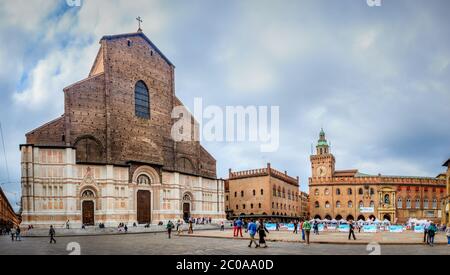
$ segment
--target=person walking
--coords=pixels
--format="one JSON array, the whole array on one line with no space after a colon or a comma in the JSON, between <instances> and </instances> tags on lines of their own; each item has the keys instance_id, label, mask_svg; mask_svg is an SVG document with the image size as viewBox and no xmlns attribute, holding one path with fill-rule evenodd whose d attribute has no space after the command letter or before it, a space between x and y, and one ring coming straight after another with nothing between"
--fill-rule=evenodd
<instances>
[{"instance_id":1,"label":"person walking","mask_svg":"<svg viewBox=\"0 0 450 275\"><path fill-rule=\"evenodd\" d=\"M171 234L174 227L174 223L173 225L172 221L169 220L169 221L166 228L167 228L168 236L169 239L171 239Z\"/></svg>"},{"instance_id":2,"label":"person walking","mask_svg":"<svg viewBox=\"0 0 450 275\"><path fill-rule=\"evenodd\" d=\"M56 242L55 237L54 239L56 233L54 228L53 225L51 225L49 231L50 240L50 244L55 243L56 245Z\"/></svg>"},{"instance_id":3,"label":"person walking","mask_svg":"<svg viewBox=\"0 0 450 275\"><path fill-rule=\"evenodd\" d=\"M67 220L66 225L66 229L70 229L70 220Z\"/></svg>"},{"instance_id":4,"label":"person walking","mask_svg":"<svg viewBox=\"0 0 450 275\"><path fill-rule=\"evenodd\" d=\"M356 240L355 234L354 231L354 226L353 221L350 220L349 223L349 233L348 240L351 240L352 235L353 237L353 239Z\"/></svg>"},{"instance_id":5,"label":"person walking","mask_svg":"<svg viewBox=\"0 0 450 275\"><path fill-rule=\"evenodd\" d=\"M435 224L434 223L430 223L430 225L428 229L428 243L432 248L434 245L434 241L436 233L438 230Z\"/></svg>"},{"instance_id":6,"label":"person walking","mask_svg":"<svg viewBox=\"0 0 450 275\"><path fill-rule=\"evenodd\" d=\"M220 227L220 231L224 231L225 230L225 226L224 221L221 221Z\"/></svg>"},{"instance_id":7,"label":"person walking","mask_svg":"<svg viewBox=\"0 0 450 275\"><path fill-rule=\"evenodd\" d=\"M314 221L313 227L313 231L315 235L319 235L319 228L318 230L319 226L319 223L316 221Z\"/></svg>"},{"instance_id":8,"label":"person walking","mask_svg":"<svg viewBox=\"0 0 450 275\"><path fill-rule=\"evenodd\" d=\"M243 223L241 219L239 219L236 221L236 225L237 229L236 236L234 237L239 237L239 234L243 239L243 233L242 231Z\"/></svg>"},{"instance_id":9,"label":"person walking","mask_svg":"<svg viewBox=\"0 0 450 275\"><path fill-rule=\"evenodd\" d=\"M237 235L237 222L236 218L233 222L233 237L236 237Z\"/></svg>"},{"instance_id":10,"label":"person walking","mask_svg":"<svg viewBox=\"0 0 450 275\"><path fill-rule=\"evenodd\" d=\"M294 229L293 234L298 234L298 223L295 219L294 224Z\"/></svg>"},{"instance_id":11,"label":"person walking","mask_svg":"<svg viewBox=\"0 0 450 275\"><path fill-rule=\"evenodd\" d=\"M177 224L177 232L178 236L182 235L183 231L183 221L179 220L179 222Z\"/></svg>"},{"instance_id":12,"label":"person walking","mask_svg":"<svg viewBox=\"0 0 450 275\"><path fill-rule=\"evenodd\" d=\"M264 245L263 249L268 247L265 240L266 234L266 233L268 234L269 232L266 227L263 220L261 219L260 218L258 229L259 239L259 243L256 248L258 248L262 245Z\"/></svg>"},{"instance_id":13,"label":"person walking","mask_svg":"<svg viewBox=\"0 0 450 275\"><path fill-rule=\"evenodd\" d=\"M302 233L302 241L305 241L305 231L303 227L304 223L304 221L303 219L300 223L300 229Z\"/></svg>"},{"instance_id":14,"label":"person walking","mask_svg":"<svg viewBox=\"0 0 450 275\"><path fill-rule=\"evenodd\" d=\"M308 220L305 220L303 224L303 228L305 233L306 244L309 245L310 243L310 237L311 225Z\"/></svg>"},{"instance_id":15,"label":"person walking","mask_svg":"<svg viewBox=\"0 0 450 275\"><path fill-rule=\"evenodd\" d=\"M250 236L250 245L249 243L248 247L251 248L253 243L255 243L255 248L259 247L258 246L258 244L255 239L255 236L257 232L257 227L255 222L253 221L255 220L251 220L249 224L248 225L248 232Z\"/></svg>"}]
</instances>

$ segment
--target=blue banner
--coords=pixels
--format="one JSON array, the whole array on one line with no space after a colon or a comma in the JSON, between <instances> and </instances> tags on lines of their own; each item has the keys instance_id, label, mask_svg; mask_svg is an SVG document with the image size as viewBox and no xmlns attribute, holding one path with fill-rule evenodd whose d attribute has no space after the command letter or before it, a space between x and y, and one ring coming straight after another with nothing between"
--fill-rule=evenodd
<instances>
[{"instance_id":1,"label":"blue banner","mask_svg":"<svg viewBox=\"0 0 450 275\"><path fill-rule=\"evenodd\" d=\"M424 230L424 226L415 226L414 228L414 232L417 233L424 233L425 229Z\"/></svg>"},{"instance_id":2,"label":"blue banner","mask_svg":"<svg viewBox=\"0 0 450 275\"><path fill-rule=\"evenodd\" d=\"M339 225L339 231L342 232L349 232L350 230L350 226L347 224L343 224Z\"/></svg>"},{"instance_id":3,"label":"blue banner","mask_svg":"<svg viewBox=\"0 0 450 275\"><path fill-rule=\"evenodd\" d=\"M402 233L403 231L403 226L399 225L393 225L389 226L389 231L395 233Z\"/></svg>"},{"instance_id":4,"label":"blue banner","mask_svg":"<svg viewBox=\"0 0 450 275\"><path fill-rule=\"evenodd\" d=\"M377 226L375 225L364 225L363 228L363 232L368 233L376 233L377 231Z\"/></svg>"}]
</instances>

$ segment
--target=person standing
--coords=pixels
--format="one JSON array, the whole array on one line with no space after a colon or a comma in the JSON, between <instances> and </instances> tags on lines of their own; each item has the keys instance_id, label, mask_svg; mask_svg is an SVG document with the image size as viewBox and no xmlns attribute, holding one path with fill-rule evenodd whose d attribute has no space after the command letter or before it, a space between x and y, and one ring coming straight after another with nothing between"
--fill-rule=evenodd
<instances>
[{"instance_id":1,"label":"person standing","mask_svg":"<svg viewBox=\"0 0 450 275\"><path fill-rule=\"evenodd\" d=\"M298 234L298 223L296 219L294 222L294 230L293 234Z\"/></svg>"},{"instance_id":2,"label":"person standing","mask_svg":"<svg viewBox=\"0 0 450 275\"><path fill-rule=\"evenodd\" d=\"M236 237L239 237L239 234L243 239L243 233L242 231L243 223L241 219L238 219L236 222L237 231L236 233Z\"/></svg>"},{"instance_id":3,"label":"person standing","mask_svg":"<svg viewBox=\"0 0 450 275\"><path fill-rule=\"evenodd\" d=\"M55 243L56 245L56 242L55 237L54 239L56 233L54 228L52 224L50 227L49 233L50 239L50 244Z\"/></svg>"},{"instance_id":4,"label":"person standing","mask_svg":"<svg viewBox=\"0 0 450 275\"><path fill-rule=\"evenodd\" d=\"M14 242L15 241L16 233L15 227L13 226L11 230L11 240Z\"/></svg>"},{"instance_id":5,"label":"person standing","mask_svg":"<svg viewBox=\"0 0 450 275\"><path fill-rule=\"evenodd\" d=\"M424 226L424 237L423 242L427 244L429 244L428 235L428 229L430 225L431 224L427 221Z\"/></svg>"},{"instance_id":6,"label":"person standing","mask_svg":"<svg viewBox=\"0 0 450 275\"><path fill-rule=\"evenodd\" d=\"M255 243L255 248L259 247L258 246L258 244L255 239L255 236L257 232L257 228L256 224L252 219L248 225L248 232L250 236L250 243L248 247L251 248L253 243Z\"/></svg>"},{"instance_id":7,"label":"person standing","mask_svg":"<svg viewBox=\"0 0 450 275\"><path fill-rule=\"evenodd\" d=\"M303 224L303 228L305 233L306 244L309 245L310 243L310 237L311 225L308 220L305 220Z\"/></svg>"},{"instance_id":8,"label":"person standing","mask_svg":"<svg viewBox=\"0 0 450 275\"><path fill-rule=\"evenodd\" d=\"M177 233L178 235L182 235L183 231L183 221L180 220L177 225Z\"/></svg>"},{"instance_id":9,"label":"person standing","mask_svg":"<svg viewBox=\"0 0 450 275\"><path fill-rule=\"evenodd\" d=\"M265 240L266 234L266 233L268 234L269 232L266 227L262 219L261 218L259 224L258 228L259 240L259 245L258 243L257 248L261 246L263 243L264 247L265 248L267 248L268 247Z\"/></svg>"},{"instance_id":10,"label":"person standing","mask_svg":"<svg viewBox=\"0 0 450 275\"><path fill-rule=\"evenodd\" d=\"M221 221L220 231L224 231L225 230L225 226L224 221Z\"/></svg>"},{"instance_id":11,"label":"person standing","mask_svg":"<svg viewBox=\"0 0 450 275\"><path fill-rule=\"evenodd\" d=\"M434 243L435 235L438 230L435 224L432 222L429 227L428 230L428 244L433 247L434 245Z\"/></svg>"},{"instance_id":12,"label":"person standing","mask_svg":"<svg viewBox=\"0 0 450 275\"><path fill-rule=\"evenodd\" d=\"M189 221L189 225L188 234L193 234L194 233L193 228L193 222L191 218Z\"/></svg>"},{"instance_id":13,"label":"person standing","mask_svg":"<svg viewBox=\"0 0 450 275\"><path fill-rule=\"evenodd\" d=\"M16 241L21 241L21 231L20 226L17 226L16 233Z\"/></svg>"},{"instance_id":14,"label":"person standing","mask_svg":"<svg viewBox=\"0 0 450 275\"><path fill-rule=\"evenodd\" d=\"M169 219L169 221L166 228L167 228L168 236L169 239L171 239L171 234L174 227L174 225Z\"/></svg>"},{"instance_id":15,"label":"person standing","mask_svg":"<svg viewBox=\"0 0 450 275\"><path fill-rule=\"evenodd\" d=\"M237 221L236 218L233 222L233 237L237 237Z\"/></svg>"},{"instance_id":16,"label":"person standing","mask_svg":"<svg viewBox=\"0 0 450 275\"><path fill-rule=\"evenodd\" d=\"M356 240L355 234L354 231L354 226L353 221L350 220L349 223L349 233L348 240L351 240L351 236L353 236L353 239Z\"/></svg>"},{"instance_id":17,"label":"person standing","mask_svg":"<svg viewBox=\"0 0 450 275\"><path fill-rule=\"evenodd\" d=\"M305 241L305 231L303 227L304 223L304 221L303 219L300 223L300 229L302 233L302 241Z\"/></svg>"},{"instance_id":18,"label":"person standing","mask_svg":"<svg viewBox=\"0 0 450 275\"><path fill-rule=\"evenodd\" d=\"M70 220L67 220L66 225L66 229L70 229Z\"/></svg>"}]
</instances>

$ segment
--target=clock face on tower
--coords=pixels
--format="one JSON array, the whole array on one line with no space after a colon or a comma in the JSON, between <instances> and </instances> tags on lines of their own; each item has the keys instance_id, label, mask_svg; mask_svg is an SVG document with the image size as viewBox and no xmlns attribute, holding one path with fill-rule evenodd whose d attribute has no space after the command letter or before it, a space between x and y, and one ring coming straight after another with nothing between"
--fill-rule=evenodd
<instances>
[{"instance_id":1,"label":"clock face on tower","mask_svg":"<svg viewBox=\"0 0 450 275\"><path fill-rule=\"evenodd\" d=\"M320 177L325 177L327 172L327 168L324 166L319 166L317 169L317 175Z\"/></svg>"}]
</instances>

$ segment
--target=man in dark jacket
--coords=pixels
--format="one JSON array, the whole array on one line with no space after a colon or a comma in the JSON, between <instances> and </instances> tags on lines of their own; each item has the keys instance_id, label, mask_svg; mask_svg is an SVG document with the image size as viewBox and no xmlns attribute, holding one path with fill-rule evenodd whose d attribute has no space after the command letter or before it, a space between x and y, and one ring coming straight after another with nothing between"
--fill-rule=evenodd
<instances>
[{"instance_id":1,"label":"man in dark jacket","mask_svg":"<svg viewBox=\"0 0 450 275\"><path fill-rule=\"evenodd\" d=\"M349 221L349 233L348 240L351 240L351 236L353 236L353 239L356 240L355 234L354 232L354 228L353 221Z\"/></svg>"},{"instance_id":2,"label":"man in dark jacket","mask_svg":"<svg viewBox=\"0 0 450 275\"><path fill-rule=\"evenodd\" d=\"M50 243L53 243L53 241L56 245L56 241L54 237L55 235L55 230L51 224L49 232L50 239Z\"/></svg>"}]
</instances>

